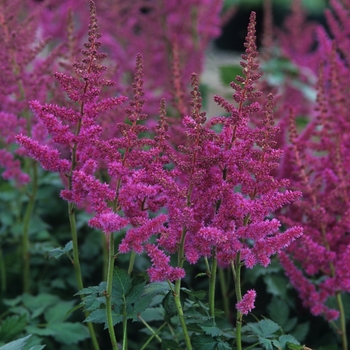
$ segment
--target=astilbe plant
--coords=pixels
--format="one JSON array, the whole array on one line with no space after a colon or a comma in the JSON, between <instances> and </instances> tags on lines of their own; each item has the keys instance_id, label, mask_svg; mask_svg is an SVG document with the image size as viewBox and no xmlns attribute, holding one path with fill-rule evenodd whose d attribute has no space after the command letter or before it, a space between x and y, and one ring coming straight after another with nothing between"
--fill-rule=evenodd
<instances>
[{"instance_id":1,"label":"astilbe plant","mask_svg":"<svg viewBox=\"0 0 350 350\"><path fill-rule=\"evenodd\" d=\"M349 29L349 1L330 1L330 7L325 12L330 34L322 26L307 29L308 33L299 43L306 49L289 51L288 56L295 62L302 66L306 66L318 75L316 103L309 104L309 112L302 108L304 103L302 99L291 108L286 108L288 123L283 124L289 129L290 144L286 146L282 176L289 176L293 188L303 191L303 200L282 210L280 220L289 225L301 225L305 231L303 236L280 254L280 260L292 284L297 291L304 306L315 316L322 316L334 326L335 331L339 334L344 350L348 348L346 329L346 310L343 304L343 293L349 292L349 244L348 233L349 223L348 219L349 209L349 180L348 176L349 150L348 94L349 88L348 78L349 68L348 52L349 40L346 34ZM307 119L307 126L298 133L298 121L300 117ZM311 36L318 47L312 49L310 40Z\"/></svg>"},{"instance_id":2,"label":"astilbe plant","mask_svg":"<svg viewBox=\"0 0 350 350\"><path fill-rule=\"evenodd\" d=\"M350 241L348 236L349 218L349 179L347 165L349 161L349 123L346 117L347 86L348 82L343 78L347 75L348 69L338 55L335 44L328 58L329 65L321 64L318 84L317 115L298 136L293 111L290 116L290 136L291 144L287 160L292 166L287 170L293 173L292 186L303 190L303 200L292 206L283 215L283 221L291 225L300 224L304 229L304 235L284 252L280 253L280 260L292 284L298 292L304 306L310 309L311 313L316 316L322 315L338 329L342 339L343 349L347 348L345 312L343 305L341 293L348 292L350 287L349 260ZM333 309L327 303L330 297L335 297L337 308ZM339 326L332 322L339 318Z\"/></svg>"},{"instance_id":3,"label":"astilbe plant","mask_svg":"<svg viewBox=\"0 0 350 350\"><path fill-rule=\"evenodd\" d=\"M38 37L40 9L35 10L21 1L3 1L0 5L0 39L2 46L0 57L1 74L0 79L0 103L1 107L0 114L2 125L0 132L0 157L1 175L6 180L10 180L12 185L16 188L18 195L18 216L21 217L22 227L21 241L23 281L23 290L29 293L31 282L30 255L31 245L29 237L29 227L36 206L39 177L37 163L23 157L24 149L15 144L15 135L19 133L32 134L41 139L45 138L47 134L38 121L30 112L28 101L34 98L48 99L54 95L54 88L48 84L53 68L61 51L60 45L49 54L44 53L50 40L46 37ZM20 201L26 202L23 211Z\"/></svg>"},{"instance_id":4,"label":"astilbe plant","mask_svg":"<svg viewBox=\"0 0 350 350\"><path fill-rule=\"evenodd\" d=\"M262 94L254 89L259 78L255 31L255 13L251 14L246 41L246 52L241 63L244 74L232 83L234 104L216 95L215 100L229 115L213 118L208 122L203 111L198 76L192 73L191 113L182 115L182 134L186 142L174 149L169 143L169 128L165 100L161 99L160 114L154 138L143 137L148 130L146 123L142 55L137 55L132 97L127 108L120 109L125 97L100 98L102 88L112 86L112 81L101 78L106 67L99 62L107 56L99 52L100 44L94 1L90 1L90 22L87 42L83 51L84 60L73 64L74 76L56 72L55 77L72 102L76 103L77 109L34 101L30 103L31 109L53 138L48 144L23 134L16 136L17 142L25 148L29 156L40 162L45 170L61 173L67 186L60 194L67 201L72 234L74 263L79 289L83 289L79 260L75 213L77 206L95 212L88 225L105 232L109 242L108 270L105 297L106 321L113 349L118 348L114 327L112 299L115 233L126 227L126 233L119 246L119 253L132 252L128 273L132 273L135 254L147 253L152 263L147 270L151 281L168 281L183 332L183 336L187 349L193 348L180 297L182 280L186 274L186 263L195 264L203 257L206 262L209 279L209 315L215 324L215 295L217 264L232 267L237 299L236 348L242 349L241 333L242 317L254 308L256 290L250 290L242 296L241 279L241 267L251 268L258 264L268 267L272 255L282 250L302 234L302 227L295 226L282 233L279 220L273 217L274 211L300 198L300 192L288 190L289 180L278 180L271 175L278 165L282 152L275 148L275 136L278 131L273 122L274 96L268 95L262 110L257 100ZM100 114L114 109L128 122L109 124L116 132L104 134L100 122ZM254 114L261 115L262 121L259 127L251 128L250 120ZM126 330L128 325L123 319L123 348L127 343ZM88 326L96 350L98 346L92 325ZM62 148L69 149L69 157L65 158L59 153ZM171 255L177 255L177 263L172 264Z\"/></svg>"},{"instance_id":5,"label":"astilbe plant","mask_svg":"<svg viewBox=\"0 0 350 350\"><path fill-rule=\"evenodd\" d=\"M77 62L73 64L75 76L69 76L63 73L56 73L55 76L70 99L79 106L76 110L51 104L42 104L37 101L31 101L31 108L41 122L52 136L52 140L58 145L60 144L70 149L70 159L61 159L59 149L41 143L23 134L17 136L17 142L25 148L30 156L40 162L43 168L48 171L58 172L67 178L67 190L62 192L62 196L69 201L68 207L73 245L74 265L76 273L78 288L83 290L83 283L79 260L75 212L76 203L80 202L79 198L72 199L67 194L74 186L76 172L85 167L86 171L94 172L94 165L89 162L92 149L91 145L94 139L98 139L102 129L96 122L98 113L115 108L124 101L126 97L118 97L100 100L98 98L103 87L113 85L113 82L102 78L103 71L107 68L99 63L107 54L97 52L101 44L98 40L101 36L98 30L95 5L91 0L90 5L90 20L88 36L88 40L82 53L84 57L81 62ZM95 349L99 348L92 324L88 323L90 333Z\"/></svg>"}]
</instances>

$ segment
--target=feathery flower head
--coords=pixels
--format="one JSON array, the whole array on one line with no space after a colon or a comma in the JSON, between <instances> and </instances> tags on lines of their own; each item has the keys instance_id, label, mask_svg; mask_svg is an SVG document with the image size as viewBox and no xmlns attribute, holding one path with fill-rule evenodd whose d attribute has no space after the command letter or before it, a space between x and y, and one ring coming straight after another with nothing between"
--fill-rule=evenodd
<instances>
[{"instance_id":1,"label":"feathery flower head","mask_svg":"<svg viewBox=\"0 0 350 350\"><path fill-rule=\"evenodd\" d=\"M255 290L248 290L246 294L243 297L241 301L236 304L236 307L238 311L242 314L246 315L255 307L254 305L256 297L256 293Z\"/></svg>"}]
</instances>

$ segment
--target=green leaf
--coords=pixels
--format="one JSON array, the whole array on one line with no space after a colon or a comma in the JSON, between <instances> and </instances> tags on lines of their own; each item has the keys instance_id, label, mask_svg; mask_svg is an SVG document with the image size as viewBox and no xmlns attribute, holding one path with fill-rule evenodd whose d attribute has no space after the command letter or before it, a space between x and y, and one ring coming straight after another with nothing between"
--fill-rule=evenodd
<instances>
[{"instance_id":1,"label":"green leaf","mask_svg":"<svg viewBox=\"0 0 350 350\"><path fill-rule=\"evenodd\" d=\"M194 350L215 350L217 346L218 342L213 338L207 335L193 335L191 338L191 342Z\"/></svg>"},{"instance_id":2,"label":"green leaf","mask_svg":"<svg viewBox=\"0 0 350 350\"><path fill-rule=\"evenodd\" d=\"M249 323L247 324L251 329L252 332L258 336L260 336L266 338L272 337L276 331L280 329L280 326L271 320L265 319L255 323Z\"/></svg>"},{"instance_id":3,"label":"green leaf","mask_svg":"<svg viewBox=\"0 0 350 350\"><path fill-rule=\"evenodd\" d=\"M76 295L88 295L92 294L96 295L100 294L106 290L106 282L102 282L97 286L93 286L85 288L84 288L75 294Z\"/></svg>"},{"instance_id":4,"label":"green leaf","mask_svg":"<svg viewBox=\"0 0 350 350\"><path fill-rule=\"evenodd\" d=\"M272 294L280 297L283 299L286 295L287 291L288 281L285 276L282 276L275 274L271 275L268 275L264 276L264 281L267 287L267 291Z\"/></svg>"},{"instance_id":5,"label":"green leaf","mask_svg":"<svg viewBox=\"0 0 350 350\"><path fill-rule=\"evenodd\" d=\"M49 258L53 258L57 259L63 255L68 254L71 250L72 252L73 248L72 241L69 241L65 246L64 248L57 248L49 250L48 251L48 256Z\"/></svg>"},{"instance_id":6,"label":"green leaf","mask_svg":"<svg viewBox=\"0 0 350 350\"><path fill-rule=\"evenodd\" d=\"M256 265L251 269L246 269L244 272L244 276L246 281L252 283L250 284L255 284L257 280L260 276L266 276L272 274L279 273L277 272L281 271L281 267L277 261L276 260L272 260L271 264L266 268L260 265Z\"/></svg>"},{"instance_id":7,"label":"green leaf","mask_svg":"<svg viewBox=\"0 0 350 350\"><path fill-rule=\"evenodd\" d=\"M278 298L274 295L268 307L268 311L269 315L270 318L277 323L284 329L284 325L287 321L289 316L289 308L287 304L282 300Z\"/></svg>"},{"instance_id":8,"label":"green leaf","mask_svg":"<svg viewBox=\"0 0 350 350\"><path fill-rule=\"evenodd\" d=\"M304 341L305 338L308 333L309 329L309 322L304 322L306 323L298 324L297 326L291 333L293 336L294 337L300 342Z\"/></svg>"},{"instance_id":9,"label":"green leaf","mask_svg":"<svg viewBox=\"0 0 350 350\"><path fill-rule=\"evenodd\" d=\"M144 289L144 295L153 295L151 296L159 295L163 294L164 295L170 290L170 286L169 285L167 282L154 282L146 285Z\"/></svg>"},{"instance_id":10,"label":"green leaf","mask_svg":"<svg viewBox=\"0 0 350 350\"><path fill-rule=\"evenodd\" d=\"M123 299L127 294L129 292L132 285L132 281L130 277L126 271L115 267L114 271L113 282L113 292L112 299Z\"/></svg>"},{"instance_id":11,"label":"green leaf","mask_svg":"<svg viewBox=\"0 0 350 350\"><path fill-rule=\"evenodd\" d=\"M220 341L217 345L217 350L232 350L231 346L226 342L222 341Z\"/></svg>"},{"instance_id":12,"label":"green leaf","mask_svg":"<svg viewBox=\"0 0 350 350\"><path fill-rule=\"evenodd\" d=\"M273 341L269 339L264 338L266 337L262 337L258 336L259 344L263 346L264 349L269 350L273 350Z\"/></svg>"},{"instance_id":13,"label":"green leaf","mask_svg":"<svg viewBox=\"0 0 350 350\"><path fill-rule=\"evenodd\" d=\"M55 304L60 301L59 297L56 296L51 294L46 293L42 293L35 296L33 296L28 294L24 294L23 297L23 303L31 312L32 310L31 318L33 319L37 317L43 313L47 308Z\"/></svg>"},{"instance_id":14,"label":"green leaf","mask_svg":"<svg viewBox=\"0 0 350 350\"><path fill-rule=\"evenodd\" d=\"M27 321L26 319L26 315L20 315L22 316L13 315L15 316L10 316L5 319L1 324L0 333L0 340L6 343L16 337L17 334L21 333L24 329L26 325Z\"/></svg>"},{"instance_id":15,"label":"green leaf","mask_svg":"<svg viewBox=\"0 0 350 350\"><path fill-rule=\"evenodd\" d=\"M145 282L135 285L133 285L126 297L126 303L128 304L132 304L134 303L141 298L142 295L144 290ZM151 299L153 298L152 296Z\"/></svg>"},{"instance_id":16,"label":"green leaf","mask_svg":"<svg viewBox=\"0 0 350 350\"><path fill-rule=\"evenodd\" d=\"M2 299L3 304L10 307L13 307L17 305L22 301L22 297L20 296L17 297L12 299Z\"/></svg>"},{"instance_id":17,"label":"green leaf","mask_svg":"<svg viewBox=\"0 0 350 350\"><path fill-rule=\"evenodd\" d=\"M201 300L205 299L207 292L203 290L193 291L190 290L185 288L181 288L181 290L185 292L187 294L197 299Z\"/></svg>"},{"instance_id":18,"label":"green leaf","mask_svg":"<svg viewBox=\"0 0 350 350\"><path fill-rule=\"evenodd\" d=\"M133 318L134 322L137 318L138 314L139 314L145 310L150 304L153 298L151 295L143 295L143 296L136 300L136 301L133 306L133 310L131 315L128 315L129 318Z\"/></svg>"},{"instance_id":19,"label":"green leaf","mask_svg":"<svg viewBox=\"0 0 350 350\"><path fill-rule=\"evenodd\" d=\"M28 335L28 336L21 338L4 345L0 347L0 350L22 350L31 336L32 335Z\"/></svg>"},{"instance_id":20,"label":"green leaf","mask_svg":"<svg viewBox=\"0 0 350 350\"><path fill-rule=\"evenodd\" d=\"M103 305L105 304L105 300L106 300L104 296L100 296L105 293L106 289L106 282L101 282L98 286L94 286L82 289L82 290L75 294L76 295L84 295L82 304L83 304L85 310L89 311L93 311L98 309Z\"/></svg>"},{"instance_id":21,"label":"green leaf","mask_svg":"<svg viewBox=\"0 0 350 350\"><path fill-rule=\"evenodd\" d=\"M145 310L140 314L143 319L147 322L154 321L160 321L164 320L164 309L161 307L151 307L153 308L148 308Z\"/></svg>"},{"instance_id":22,"label":"green leaf","mask_svg":"<svg viewBox=\"0 0 350 350\"><path fill-rule=\"evenodd\" d=\"M107 326L106 309L99 309L94 311L83 321L86 322L101 323L105 324L105 328L106 330ZM123 315L120 313L118 313L118 314L114 312L112 313L113 325L115 325L123 321Z\"/></svg>"},{"instance_id":23,"label":"green leaf","mask_svg":"<svg viewBox=\"0 0 350 350\"><path fill-rule=\"evenodd\" d=\"M29 333L34 334L40 336L52 336L55 334L55 330L50 328L44 328L33 325L30 325L26 327L26 331Z\"/></svg>"},{"instance_id":24,"label":"green leaf","mask_svg":"<svg viewBox=\"0 0 350 350\"><path fill-rule=\"evenodd\" d=\"M73 306L75 302L73 301L62 301L47 309L44 314L45 320L49 323L59 323L63 322L66 317L66 316L69 311Z\"/></svg>"},{"instance_id":25,"label":"green leaf","mask_svg":"<svg viewBox=\"0 0 350 350\"><path fill-rule=\"evenodd\" d=\"M286 332L291 332L297 324L298 320L296 317L294 317L292 318L287 320L287 321L284 325L283 330Z\"/></svg>"},{"instance_id":26,"label":"green leaf","mask_svg":"<svg viewBox=\"0 0 350 350\"><path fill-rule=\"evenodd\" d=\"M222 330L220 328L213 326L201 326L201 327L205 333L206 334L212 337L216 337L221 335L222 334Z\"/></svg>"},{"instance_id":27,"label":"green leaf","mask_svg":"<svg viewBox=\"0 0 350 350\"><path fill-rule=\"evenodd\" d=\"M29 348L29 350L41 350L45 348L45 345L36 345L34 346Z\"/></svg>"},{"instance_id":28,"label":"green leaf","mask_svg":"<svg viewBox=\"0 0 350 350\"><path fill-rule=\"evenodd\" d=\"M76 344L81 341L89 338L89 333L87 327L80 323L76 323L64 322L66 323L61 323L49 324L47 328L53 331L52 335L55 339L57 341L61 343L69 345L72 344Z\"/></svg>"},{"instance_id":29,"label":"green leaf","mask_svg":"<svg viewBox=\"0 0 350 350\"><path fill-rule=\"evenodd\" d=\"M173 340L169 339L164 339L166 340L163 340L161 347L162 350L179 350L179 344Z\"/></svg>"},{"instance_id":30,"label":"green leaf","mask_svg":"<svg viewBox=\"0 0 350 350\"><path fill-rule=\"evenodd\" d=\"M291 335L281 335L279 338L280 346L281 344L282 349L287 349L287 344L291 344L300 345L300 343Z\"/></svg>"},{"instance_id":31,"label":"green leaf","mask_svg":"<svg viewBox=\"0 0 350 350\"><path fill-rule=\"evenodd\" d=\"M170 323L171 322L170 319L175 316L177 315L177 309L175 303L174 297L172 291L169 291L165 297L164 298L162 302L163 307L165 311L165 320Z\"/></svg>"}]
</instances>

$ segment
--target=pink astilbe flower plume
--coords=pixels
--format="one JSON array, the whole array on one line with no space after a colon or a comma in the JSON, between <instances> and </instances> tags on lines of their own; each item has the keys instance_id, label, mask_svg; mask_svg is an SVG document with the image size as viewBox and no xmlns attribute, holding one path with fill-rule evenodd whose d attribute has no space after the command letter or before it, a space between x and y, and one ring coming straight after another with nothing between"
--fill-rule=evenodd
<instances>
[{"instance_id":1,"label":"pink astilbe flower plume","mask_svg":"<svg viewBox=\"0 0 350 350\"><path fill-rule=\"evenodd\" d=\"M243 297L241 301L236 304L236 307L239 312L245 315L247 315L254 307L254 305L256 297L256 292L253 290L248 290L246 294Z\"/></svg>"},{"instance_id":2,"label":"pink astilbe flower plume","mask_svg":"<svg viewBox=\"0 0 350 350\"><path fill-rule=\"evenodd\" d=\"M287 190L288 180L276 180L270 173L277 168L282 152L274 148L276 144L274 138L278 130L273 124L273 96L268 96L263 113L261 127L252 130L248 119L255 113L259 113L260 106L255 100L262 94L255 90L255 84L261 75L258 71L257 54L255 43L255 13L251 17L247 35L246 53L243 57L243 77L236 78L240 84L232 83L234 104L216 95L215 100L229 113L229 117L215 117L206 124L206 115L201 111L201 97L198 87L198 77L192 74L191 113L182 117L183 131L188 143L179 146L177 153L162 146L162 150L174 166L173 170L167 170L162 166L153 166L150 175L153 183L161 187L167 209L166 227L160 228L158 246L171 254L176 252L181 255L181 250L188 261L193 264L203 257L215 257L223 264L229 264L240 253L243 262L250 268L259 263L265 267L269 264L271 256L284 248L303 233L301 227L294 227L283 233L279 232L280 222L276 219L267 219L274 211L299 198L301 193ZM219 124L223 130L218 133L210 128Z\"/></svg>"},{"instance_id":3,"label":"pink astilbe flower plume","mask_svg":"<svg viewBox=\"0 0 350 350\"><path fill-rule=\"evenodd\" d=\"M290 145L286 154L286 160L290 165L290 169L284 169L290 173L292 186L303 191L303 200L292 206L285 207L281 214L281 220L288 225L301 225L304 230L304 236L295 242L280 256L281 262L292 284L298 292L303 304L315 315L323 315L327 320L331 321L337 318L342 307L339 303L341 292L350 292L350 276L348 266L350 246L350 240L348 232L349 225L350 201L349 173L350 145L349 138L350 126L347 116L347 111L349 107L348 81L345 77L349 74L349 70L344 63L337 51L336 44L328 46L332 49L328 54L329 66L322 62L319 67L318 94L317 99L316 116L299 135L296 128L294 110L290 114ZM337 295L338 305L338 310L330 309L326 303L329 298Z\"/></svg>"},{"instance_id":4,"label":"pink astilbe flower plume","mask_svg":"<svg viewBox=\"0 0 350 350\"><path fill-rule=\"evenodd\" d=\"M101 89L105 86L113 86L114 82L101 78L106 68L99 62L107 56L99 51L101 44L98 40L101 36L98 30L96 15L96 9L93 1L90 1L90 20L88 36L88 41L84 45L85 49L81 51L84 57L81 62L77 62L72 65L76 76L70 76L64 73L55 73L55 77L59 82L63 91L67 93L68 97L78 105L77 109L50 104L42 104L36 100L29 103L32 110L51 136L50 145L44 144L45 140L35 140L22 134L16 137L17 142L25 148L30 156L39 161L44 169L61 173L63 177L68 179L67 189L63 190L61 194L62 198L79 205L85 205L86 201L90 203L93 209L99 212L106 210L106 205L99 201L101 198L114 199L115 193L105 185L98 186L92 174L97 171L98 153L94 146L101 134L102 129L97 120L99 113L114 109L127 99L123 96L99 100ZM60 154L62 150L70 151L70 160L66 159ZM57 147L58 143L62 146Z\"/></svg>"}]
</instances>

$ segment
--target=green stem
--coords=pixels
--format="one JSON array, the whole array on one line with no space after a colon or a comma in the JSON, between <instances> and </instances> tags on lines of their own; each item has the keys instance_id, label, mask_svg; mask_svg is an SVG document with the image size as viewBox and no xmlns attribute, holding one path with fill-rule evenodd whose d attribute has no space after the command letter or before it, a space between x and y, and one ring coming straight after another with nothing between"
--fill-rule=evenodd
<instances>
[{"instance_id":1,"label":"green stem","mask_svg":"<svg viewBox=\"0 0 350 350\"><path fill-rule=\"evenodd\" d=\"M238 303L242 300L241 285L241 267L240 256L240 252L238 252L236 258L236 262L235 267L232 261L231 263L232 271L233 272L233 276L235 283L235 287L237 302ZM242 320L243 316L237 309L236 328L236 346L237 350L242 350L241 330L242 326Z\"/></svg>"},{"instance_id":2,"label":"green stem","mask_svg":"<svg viewBox=\"0 0 350 350\"><path fill-rule=\"evenodd\" d=\"M187 348L187 350L192 350L192 347L189 335L185 321L182 307L180 297L181 283L181 279L177 280L176 279L175 286L174 299L177 310L179 317L180 323L182 328L185 341ZM183 267L184 257L184 246L186 233L186 229L184 227L183 230L179 247L178 258L178 265L181 269Z\"/></svg>"},{"instance_id":3,"label":"green stem","mask_svg":"<svg viewBox=\"0 0 350 350\"><path fill-rule=\"evenodd\" d=\"M126 301L124 296L123 317L123 339L122 350L127 350L128 346L127 328L127 320L126 305Z\"/></svg>"},{"instance_id":4,"label":"green stem","mask_svg":"<svg viewBox=\"0 0 350 350\"><path fill-rule=\"evenodd\" d=\"M0 244L0 269L1 287L1 292L3 295L6 291L7 287L7 279L6 268L3 253L1 246Z\"/></svg>"},{"instance_id":5,"label":"green stem","mask_svg":"<svg viewBox=\"0 0 350 350\"><path fill-rule=\"evenodd\" d=\"M210 315L213 319L214 325L215 323L215 290L216 284L217 264L216 253L215 248L213 248L212 257L212 266L209 281L209 313Z\"/></svg>"},{"instance_id":6,"label":"green stem","mask_svg":"<svg viewBox=\"0 0 350 350\"><path fill-rule=\"evenodd\" d=\"M229 299L227 294L228 288L226 282L225 274L223 269L219 267L218 269L219 275L219 279L221 290L223 303L225 315L226 315L227 319L229 319L230 315Z\"/></svg>"},{"instance_id":7,"label":"green stem","mask_svg":"<svg viewBox=\"0 0 350 350\"><path fill-rule=\"evenodd\" d=\"M108 242L106 236L103 232L101 232L102 238L102 245L103 269L102 271L103 275L103 279L101 280L105 281L107 280L108 268Z\"/></svg>"},{"instance_id":8,"label":"green stem","mask_svg":"<svg viewBox=\"0 0 350 350\"><path fill-rule=\"evenodd\" d=\"M342 300L341 293L339 292L336 293L336 298L340 315L340 324L341 330L342 348L343 350L347 350L348 348L347 342L346 325L345 312Z\"/></svg>"},{"instance_id":9,"label":"green stem","mask_svg":"<svg viewBox=\"0 0 350 350\"><path fill-rule=\"evenodd\" d=\"M142 347L140 350L144 350L147 347L154 337L156 337L159 342L160 342L161 344L162 340L158 335L158 334L165 325L167 325L167 323L165 321L155 332L139 315L138 317L145 326L150 330L152 334L150 337Z\"/></svg>"},{"instance_id":10,"label":"green stem","mask_svg":"<svg viewBox=\"0 0 350 350\"><path fill-rule=\"evenodd\" d=\"M114 233L111 233L109 237L109 243L108 266L107 280L106 303L106 314L109 334L113 350L118 350L118 347L115 333L114 328L112 312L112 299L111 301L112 291L113 276L114 268Z\"/></svg>"},{"instance_id":11,"label":"green stem","mask_svg":"<svg viewBox=\"0 0 350 350\"><path fill-rule=\"evenodd\" d=\"M159 331L168 323L164 322L163 325L156 331L154 331L152 327L139 315L138 316L138 317L140 320L145 326L152 334L151 340L154 336L161 344L162 340L158 335ZM149 341L148 342L149 344Z\"/></svg>"},{"instance_id":12,"label":"green stem","mask_svg":"<svg viewBox=\"0 0 350 350\"><path fill-rule=\"evenodd\" d=\"M31 192L28 196L29 200L25 212L23 219L23 224L22 247L22 253L23 275L23 292L25 293L29 292L31 279L30 276L30 244L29 233L30 223L34 209L35 204L36 200L36 196L38 187L38 173L37 164L33 161L31 161L32 173L31 186L32 184Z\"/></svg>"},{"instance_id":13,"label":"green stem","mask_svg":"<svg viewBox=\"0 0 350 350\"><path fill-rule=\"evenodd\" d=\"M68 203L68 212L70 224L72 240L73 250L73 262L76 275L77 284L78 286L78 290L82 290L84 288L81 270L80 263L78 245L77 230L76 226L75 209L75 205L72 203ZM87 324L91 339L95 350L100 350L99 346L93 326L92 322L87 322ZM89 317L89 312L84 311L85 318ZM83 300L83 295L81 295L81 300Z\"/></svg>"},{"instance_id":14,"label":"green stem","mask_svg":"<svg viewBox=\"0 0 350 350\"><path fill-rule=\"evenodd\" d=\"M136 256L136 254L133 250L131 253L130 261L129 262L128 273L130 276L133 270L135 260Z\"/></svg>"},{"instance_id":15,"label":"green stem","mask_svg":"<svg viewBox=\"0 0 350 350\"><path fill-rule=\"evenodd\" d=\"M180 279L175 282L175 292L174 297L175 303L179 317L180 323L183 330L183 333L185 341L187 348L187 350L192 350L192 347L185 320L180 298L181 281Z\"/></svg>"}]
</instances>

